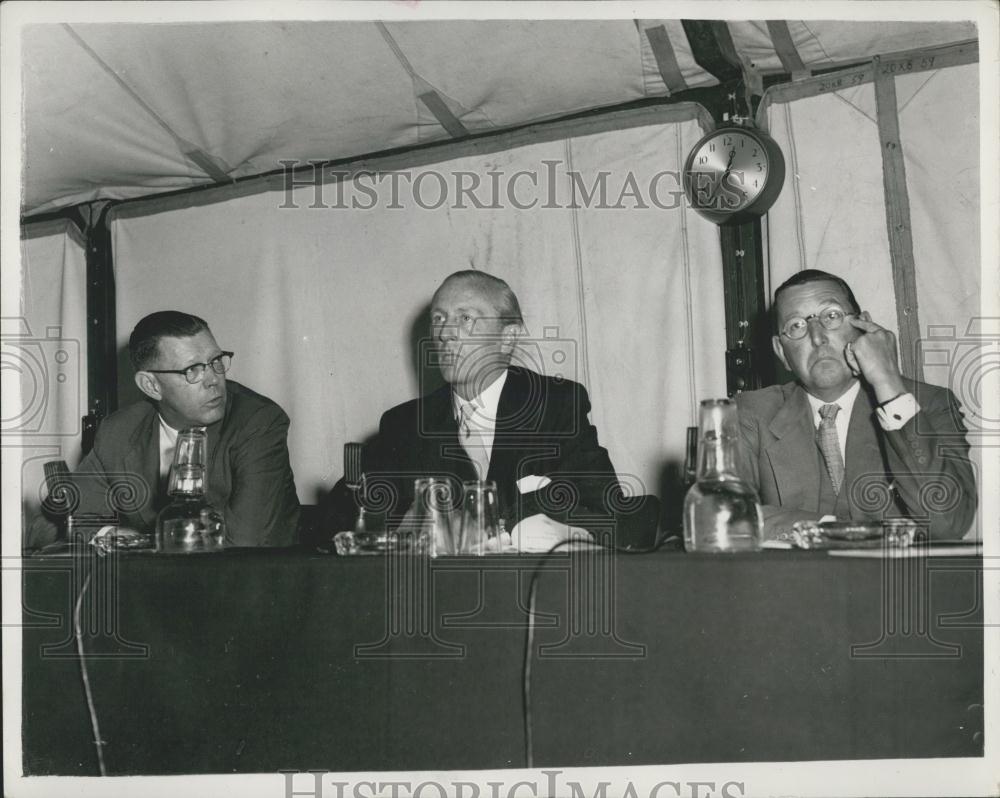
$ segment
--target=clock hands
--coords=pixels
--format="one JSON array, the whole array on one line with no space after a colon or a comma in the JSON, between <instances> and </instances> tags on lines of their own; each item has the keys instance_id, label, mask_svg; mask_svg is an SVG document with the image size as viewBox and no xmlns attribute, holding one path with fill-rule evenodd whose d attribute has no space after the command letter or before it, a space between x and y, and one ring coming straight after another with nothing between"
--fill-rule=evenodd
<instances>
[{"instance_id":1,"label":"clock hands","mask_svg":"<svg viewBox=\"0 0 1000 798\"><path fill-rule=\"evenodd\" d=\"M726 168L721 179L723 180L731 173L732 165L736 152L735 147L730 151L730 155L727 164Z\"/></svg>"},{"instance_id":2,"label":"clock hands","mask_svg":"<svg viewBox=\"0 0 1000 798\"><path fill-rule=\"evenodd\" d=\"M691 150L685 162L684 190L691 208L708 220L721 225L738 223L759 218L773 206L782 188L785 177L785 162L780 147L768 134L749 126L732 126L713 130L701 138Z\"/></svg>"},{"instance_id":3,"label":"clock hands","mask_svg":"<svg viewBox=\"0 0 1000 798\"><path fill-rule=\"evenodd\" d=\"M729 158L725 170L719 179L718 183L708 199L708 206L710 207L714 205L717 196L722 187L722 186L732 170L732 166L736 152L734 147L730 152Z\"/></svg>"}]
</instances>

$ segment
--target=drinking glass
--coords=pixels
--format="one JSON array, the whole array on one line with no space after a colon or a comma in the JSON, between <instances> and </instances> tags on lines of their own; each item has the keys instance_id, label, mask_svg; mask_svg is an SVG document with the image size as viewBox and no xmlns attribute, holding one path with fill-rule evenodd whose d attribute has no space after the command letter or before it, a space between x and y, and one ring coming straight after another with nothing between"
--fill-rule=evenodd
<instances>
[{"instance_id":1,"label":"drinking glass","mask_svg":"<svg viewBox=\"0 0 1000 798\"><path fill-rule=\"evenodd\" d=\"M446 480L435 478L423 478L415 480L414 501L414 525L416 533L416 539L413 547L414 551L425 552L432 557L457 553L452 532L451 516L454 506L452 485Z\"/></svg>"},{"instance_id":2,"label":"drinking glass","mask_svg":"<svg viewBox=\"0 0 1000 798\"><path fill-rule=\"evenodd\" d=\"M177 438L173 464L177 466L188 465L196 465L205 466L207 462L206 454L207 442L207 429L203 427L188 427L179 432Z\"/></svg>"},{"instance_id":3,"label":"drinking glass","mask_svg":"<svg viewBox=\"0 0 1000 798\"><path fill-rule=\"evenodd\" d=\"M500 550L498 544L499 518L497 489L495 481L465 481L463 485L462 515L459 553L479 556L486 553L489 540L493 539L496 550Z\"/></svg>"}]
</instances>

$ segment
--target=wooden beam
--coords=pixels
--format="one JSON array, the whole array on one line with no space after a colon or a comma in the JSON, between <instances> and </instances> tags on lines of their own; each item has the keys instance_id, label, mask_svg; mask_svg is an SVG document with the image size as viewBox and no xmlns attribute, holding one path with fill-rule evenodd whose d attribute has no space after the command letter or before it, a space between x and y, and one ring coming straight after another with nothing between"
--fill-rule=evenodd
<instances>
[{"instance_id":1,"label":"wooden beam","mask_svg":"<svg viewBox=\"0 0 1000 798\"><path fill-rule=\"evenodd\" d=\"M92 448L97 427L101 420L117 408L117 352L115 288L111 236L107 220L112 203L90 205L90 216L83 216L86 241L87 363L88 385L88 414L84 417L82 446L84 455Z\"/></svg>"}]
</instances>

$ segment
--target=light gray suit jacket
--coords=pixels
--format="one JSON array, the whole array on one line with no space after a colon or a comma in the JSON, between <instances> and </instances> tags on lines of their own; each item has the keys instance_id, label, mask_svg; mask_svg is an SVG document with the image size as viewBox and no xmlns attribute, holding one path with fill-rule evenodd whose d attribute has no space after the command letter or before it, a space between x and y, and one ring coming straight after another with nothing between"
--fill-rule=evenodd
<instances>
[{"instance_id":1,"label":"light gray suit jacket","mask_svg":"<svg viewBox=\"0 0 1000 798\"><path fill-rule=\"evenodd\" d=\"M740 394L737 398L741 428L741 471L761 499L765 520L765 540L787 533L796 520L817 519L829 513L842 520L871 520L902 515L916 519L934 539L960 538L971 526L977 505L976 484L959 404L950 390L903 378L922 409L898 431L883 430L875 413L877 403L863 383L852 411L847 436L844 480L839 495L834 493L818 443L806 391L795 382Z\"/></svg>"}]
</instances>

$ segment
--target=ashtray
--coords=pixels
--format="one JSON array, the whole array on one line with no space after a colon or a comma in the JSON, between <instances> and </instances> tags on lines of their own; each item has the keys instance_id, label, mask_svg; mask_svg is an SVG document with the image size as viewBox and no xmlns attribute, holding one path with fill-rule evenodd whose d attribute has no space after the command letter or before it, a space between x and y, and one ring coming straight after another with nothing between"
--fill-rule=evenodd
<instances>
[{"instance_id":1,"label":"ashtray","mask_svg":"<svg viewBox=\"0 0 1000 798\"><path fill-rule=\"evenodd\" d=\"M850 549L907 548L914 542L917 526L911 519L891 519L880 522L829 521L825 522L809 521L799 521L792 526L792 543L797 547L804 549Z\"/></svg>"},{"instance_id":2,"label":"ashtray","mask_svg":"<svg viewBox=\"0 0 1000 798\"><path fill-rule=\"evenodd\" d=\"M367 532L341 531L334 535L333 540L336 553L342 556L367 555L378 555L393 552L407 552L411 549L413 538L412 534L385 531Z\"/></svg>"},{"instance_id":3,"label":"ashtray","mask_svg":"<svg viewBox=\"0 0 1000 798\"><path fill-rule=\"evenodd\" d=\"M152 536L128 528L112 526L105 526L94 535L89 543L106 554L112 551L134 550L139 551L151 551L155 549L155 542Z\"/></svg>"}]
</instances>

